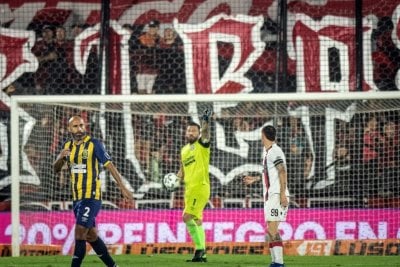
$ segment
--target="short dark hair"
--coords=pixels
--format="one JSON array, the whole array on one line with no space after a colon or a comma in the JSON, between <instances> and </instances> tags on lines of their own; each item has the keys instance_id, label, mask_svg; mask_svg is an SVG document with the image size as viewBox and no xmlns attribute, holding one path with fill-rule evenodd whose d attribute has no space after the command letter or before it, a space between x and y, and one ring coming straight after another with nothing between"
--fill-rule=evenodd
<instances>
[{"instance_id":1,"label":"short dark hair","mask_svg":"<svg viewBox=\"0 0 400 267\"><path fill-rule=\"evenodd\" d=\"M71 26L71 28L75 28L76 27L83 29L85 29L89 27L89 24L85 23L73 23Z\"/></svg>"},{"instance_id":2,"label":"short dark hair","mask_svg":"<svg viewBox=\"0 0 400 267\"><path fill-rule=\"evenodd\" d=\"M133 30L133 26L131 24L125 23L127 24L123 24L122 27L123 28Z\"/></svg>"},{"instance_id":3,"label":"short dark hair","mask_svg":"<svg viewBox=\"0 0 400 267\"><path fill-rule=\"evenodd\" d=\"M53 25L45 24L44 26L43 24L42 31L46 30L50 30L53 31L54 30L54 26Z\"/></svg>"},{"instance_id":4,"label":"short dark hair","mask_svg":"<svg viewBox=\"0 0 400 267\"><path fill-rule=\"evenodd\" d=\"M200 131L201 128L199 124L193 121L191 121L188 123L188 127L191 126L196 126Z\"/></svg>"},{"instance_id":5,"label":"short dark hair","mask_svg":"<svg viewBox=\"0 0 400 267\"><path fill-rule=\"evenodd\" d=\"M276 137L276 130L273 126L269 125L262 127L262 133L267 139L271 141L275 141Z\"/></svg>"},{"instance_id":6,"label":"short dark hair","mask_svg":"<svg viewBox=\"0 0 400 267\"><path fill-rule=\"evenodd\" d=\"M157 20L151 20L148 25L150 27L159 27L160 26L160 22Z\"/></svg>"}]
</instances>

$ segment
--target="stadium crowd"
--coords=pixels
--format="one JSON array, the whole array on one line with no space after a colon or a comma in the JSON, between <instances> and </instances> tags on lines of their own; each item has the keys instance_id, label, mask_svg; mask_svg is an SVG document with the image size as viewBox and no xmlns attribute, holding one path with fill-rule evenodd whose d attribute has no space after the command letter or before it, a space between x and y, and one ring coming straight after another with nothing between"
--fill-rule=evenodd
<instances>
[{"instance_id":1,"label":"stadium crowd","mask_svg":"<svg viewBox=\"0 0 400 267\"><path fill-rule=\"evenodd\" d=\"M81 23L77 23L67 27L57 24L31 25L30 29L36 32L36 42L31 50L40 63L37 71L33 73L25 73L12 84L16 89L14 94L42 95L67 94L99 94L98 50L95 45L90 51L85 74L78 73L74 65L74 41L77 36L91 25ZM183 46L182 41L170 24L162 25L158 20L152 20L146 25L135 25L125 24L121 26L129 36L129 62L131 94L186 94L186 83ZM254 93L275 92L275 66L277 46L276 41L270 41L267 34L276 34L277 24L268 19L261 28L263 39L266 44L265 51L245 75L253 82ZM229 66L233 51L233 47L227 43L219 42L218 46L219 72L221 76ZM295 65L294 61L289 60L288 87L280 91L295 92L295 77L294 73Z\"/></svg>"},{"instance_id":2,"label":"stadium crowd","mask_svg":"<svg viewBox=\"0 0 400 267\"><path fill-rule=\"evenodd\" d=\"M399 114L395 112L388 114L369 113L361 115L348 124L337 123L336 139L333 167L337 174L337 182L332 190L336 194L351 194L383 196L399 196L400 188L399 181L400 165ZM17 94L38 95L99 94L98 52L94 47L90 52L86 73L83 75L76 70L73 57L74 39L90 25L74 24L68 29L63 26L46 24L35 29L39 38L32 48L32 52L39 60L39 69L34 73L25 73L14 82L2 90L9 95ZM131 94L186 94L186 85L183 46L182 40L172 28L166 25L160 33L161 26L158 21L152 20L146 25L122 25L130 36L129 45ZM145 181L159 182L161 175L178 169L178 162L175 156L185 140L175 138L182 135L189 117L169 117L162 113L162 107L160 112L154 115L134 115L133 119L135 131L135 154L144 168L146 181L131 180L136 190ZM295 195L310 194L309 185L313 179L310 174L314 159L303 127L299 118L288 117L282 119L278 124L280 135L278 140L287 156L288 168L289 188ZM400 55L389 36L394 27L389 18L381 18L373 36L376 45L372 55L374 66L374 80L380 91L397 90L395 83L395 76L399 67ZM34 116L40 120L31 136L44 136L49 132L56 132L53 138L42 140L31 140L25 150L32 165L41 174L51 173L51 167L47 163L52 159L66 134L64 127L65 121L55 121L50 117L53 111L42 110ZM275 67L273 63L276 59L276 42L266 40L266 47L263 54L246 75L252 81L255 93L275 93ZM221 186L215 178L212 195L222 197L232 195L233 184L240 198L249 194L260 195L262 187L255 185L251 188L246 188L242 185L233 183L228 186ZM264 114L260 111L260 119L235 118L226 120L236 131L250 131L256 129L263 122ZM222 42L219 46L220 75L226 70L230 62L232 47ZM297 88L293 61L288 63L288 87L281 92L295 92ZM123 152L112 146L111 152L120 164L124 164ZM272 33L276 32L276 25L269 21L264 24L262 31ZM0 118L6 122L9 118L8 110L0 106ZM54 183L53 177L43 177L45 184ZM75 110L62 110L69 118ZM91 113L83 114L86 121L91 122ZM8 198L7 189L5 189L0 201ZM7 173L0 169L0 174L3 178ZM62 189L64 183L53 185ZM121 170L130 170L125 166L121 166ZM60 195L53 198L62 198L66 195ZM0 148L0 155L4 153Z\"/></svg>"},{"instance_id":3,"label":"stadium crowd","mask_svg":"<svg viewBox=\"0 0 400 267\"><path fill-rule=\"evenodd\" d=\"M74 40L77 36L91 25L80 23L76 23L67 28L61 25L53 24L37 24L29 26L37 34L36 42L31 50L40 63L37 71L33 73L25 73L10 86L16 87L14 94L27 94L31 95L50 94L99 94L98 51L97 47L93 47L90 51L85 74L78 73L74 65ZM162 25L158 20L152 20L146 25L135 25L125 24L121 26L129 36L129 61L131 94L181 94L186 93L186 84L183 45L182 40L170 25ZM245 75L252 81L254 93L287 92L296 92L295 62L288 57L287 65L286 88L275 89L275 82L277 43L271 36L277 36L277 24L270 19L266 19L261 29L261 36L266 45L263 53ZM395 81L395 76L399 68L400 54L391 38L391 33L394 27L390 17L381 17L378 22L372 36L372 52L374 81L379 90L383 91L398 90ZM227 43L218 42L219 72L221 76L229 66L233 51L233 46ZM335 53L329 53L330 59L329 77L332 82L340 78L340 63Z\"/></svg>"}]
</instances>

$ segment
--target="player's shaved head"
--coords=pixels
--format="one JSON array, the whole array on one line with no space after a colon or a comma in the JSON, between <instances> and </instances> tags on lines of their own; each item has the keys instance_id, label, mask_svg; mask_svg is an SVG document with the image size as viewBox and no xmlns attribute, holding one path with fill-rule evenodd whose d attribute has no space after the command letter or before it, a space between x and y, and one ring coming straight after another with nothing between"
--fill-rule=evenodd
<instances>
[{"instance_id":1,"label":"player's shaved head","mask_svg":"<svg viewBox=\"0 0 400 267\"><path fill-rule=\"evenodd\" d=\"M81 141L86 136L86 132L84 120L79 115L75 115L71 117L68 122L68 129L72 136L75 141Z\"/></svg>"},{"instance_id":2,"label":"player's shaved head","mask_svg":"<svg viewBox=\"0 0 400 267\"><path fill-rule=\"evenodd\" d=\"M79 115L75 115L71 117L68 122L68 125L71 125L72 122L76 121L80 120L78 121L82 120L83 121L82 117L79 116Z\"/></svg>"}]
</instances>

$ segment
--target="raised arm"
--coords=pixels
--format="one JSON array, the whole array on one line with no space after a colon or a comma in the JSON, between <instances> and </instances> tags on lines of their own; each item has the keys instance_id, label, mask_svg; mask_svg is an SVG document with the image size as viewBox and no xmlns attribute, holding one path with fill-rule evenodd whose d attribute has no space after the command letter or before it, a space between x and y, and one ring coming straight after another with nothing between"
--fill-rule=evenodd
<instances>
[{"instance_id":1,"label":"raised arm","mask_svg":"<svg viewBox=\"0 0 400 267\"><path fill-rule=\"evenodd\" d=\"M201 125L201 141L204 143L209 143L211 137L209 127L209 121L211 117L212 113L209 109L205 109L202 116Z\"/></svg>"}]
</instances>

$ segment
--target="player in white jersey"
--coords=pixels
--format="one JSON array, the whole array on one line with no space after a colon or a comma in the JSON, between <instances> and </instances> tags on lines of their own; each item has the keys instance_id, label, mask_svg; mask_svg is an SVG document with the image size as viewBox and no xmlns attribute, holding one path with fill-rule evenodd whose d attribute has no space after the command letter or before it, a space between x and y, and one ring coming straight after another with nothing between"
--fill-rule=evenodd
<instances>
[{"instance_id":1,"label":"player in white jersey","mask_svg":"<svg viewBox=\"0 0 400 267\"><path fill-rule=\"evenodd\" d=\"M264 215L267 227L266 241L269 245L272 261L270 267L283 267L283 246L281 237L278 228L280 222L285 221L288 209L289 199L289 191L287 185L287 178L286 159L282 150L275 141L276 135L276 129L272 126L269 125L262 128L262 142L264 146L263 167L263 172L262 176L245 176L243 181L247 186L261 180L263 184L264 202Z\"/></svg>"}]
</instances>

